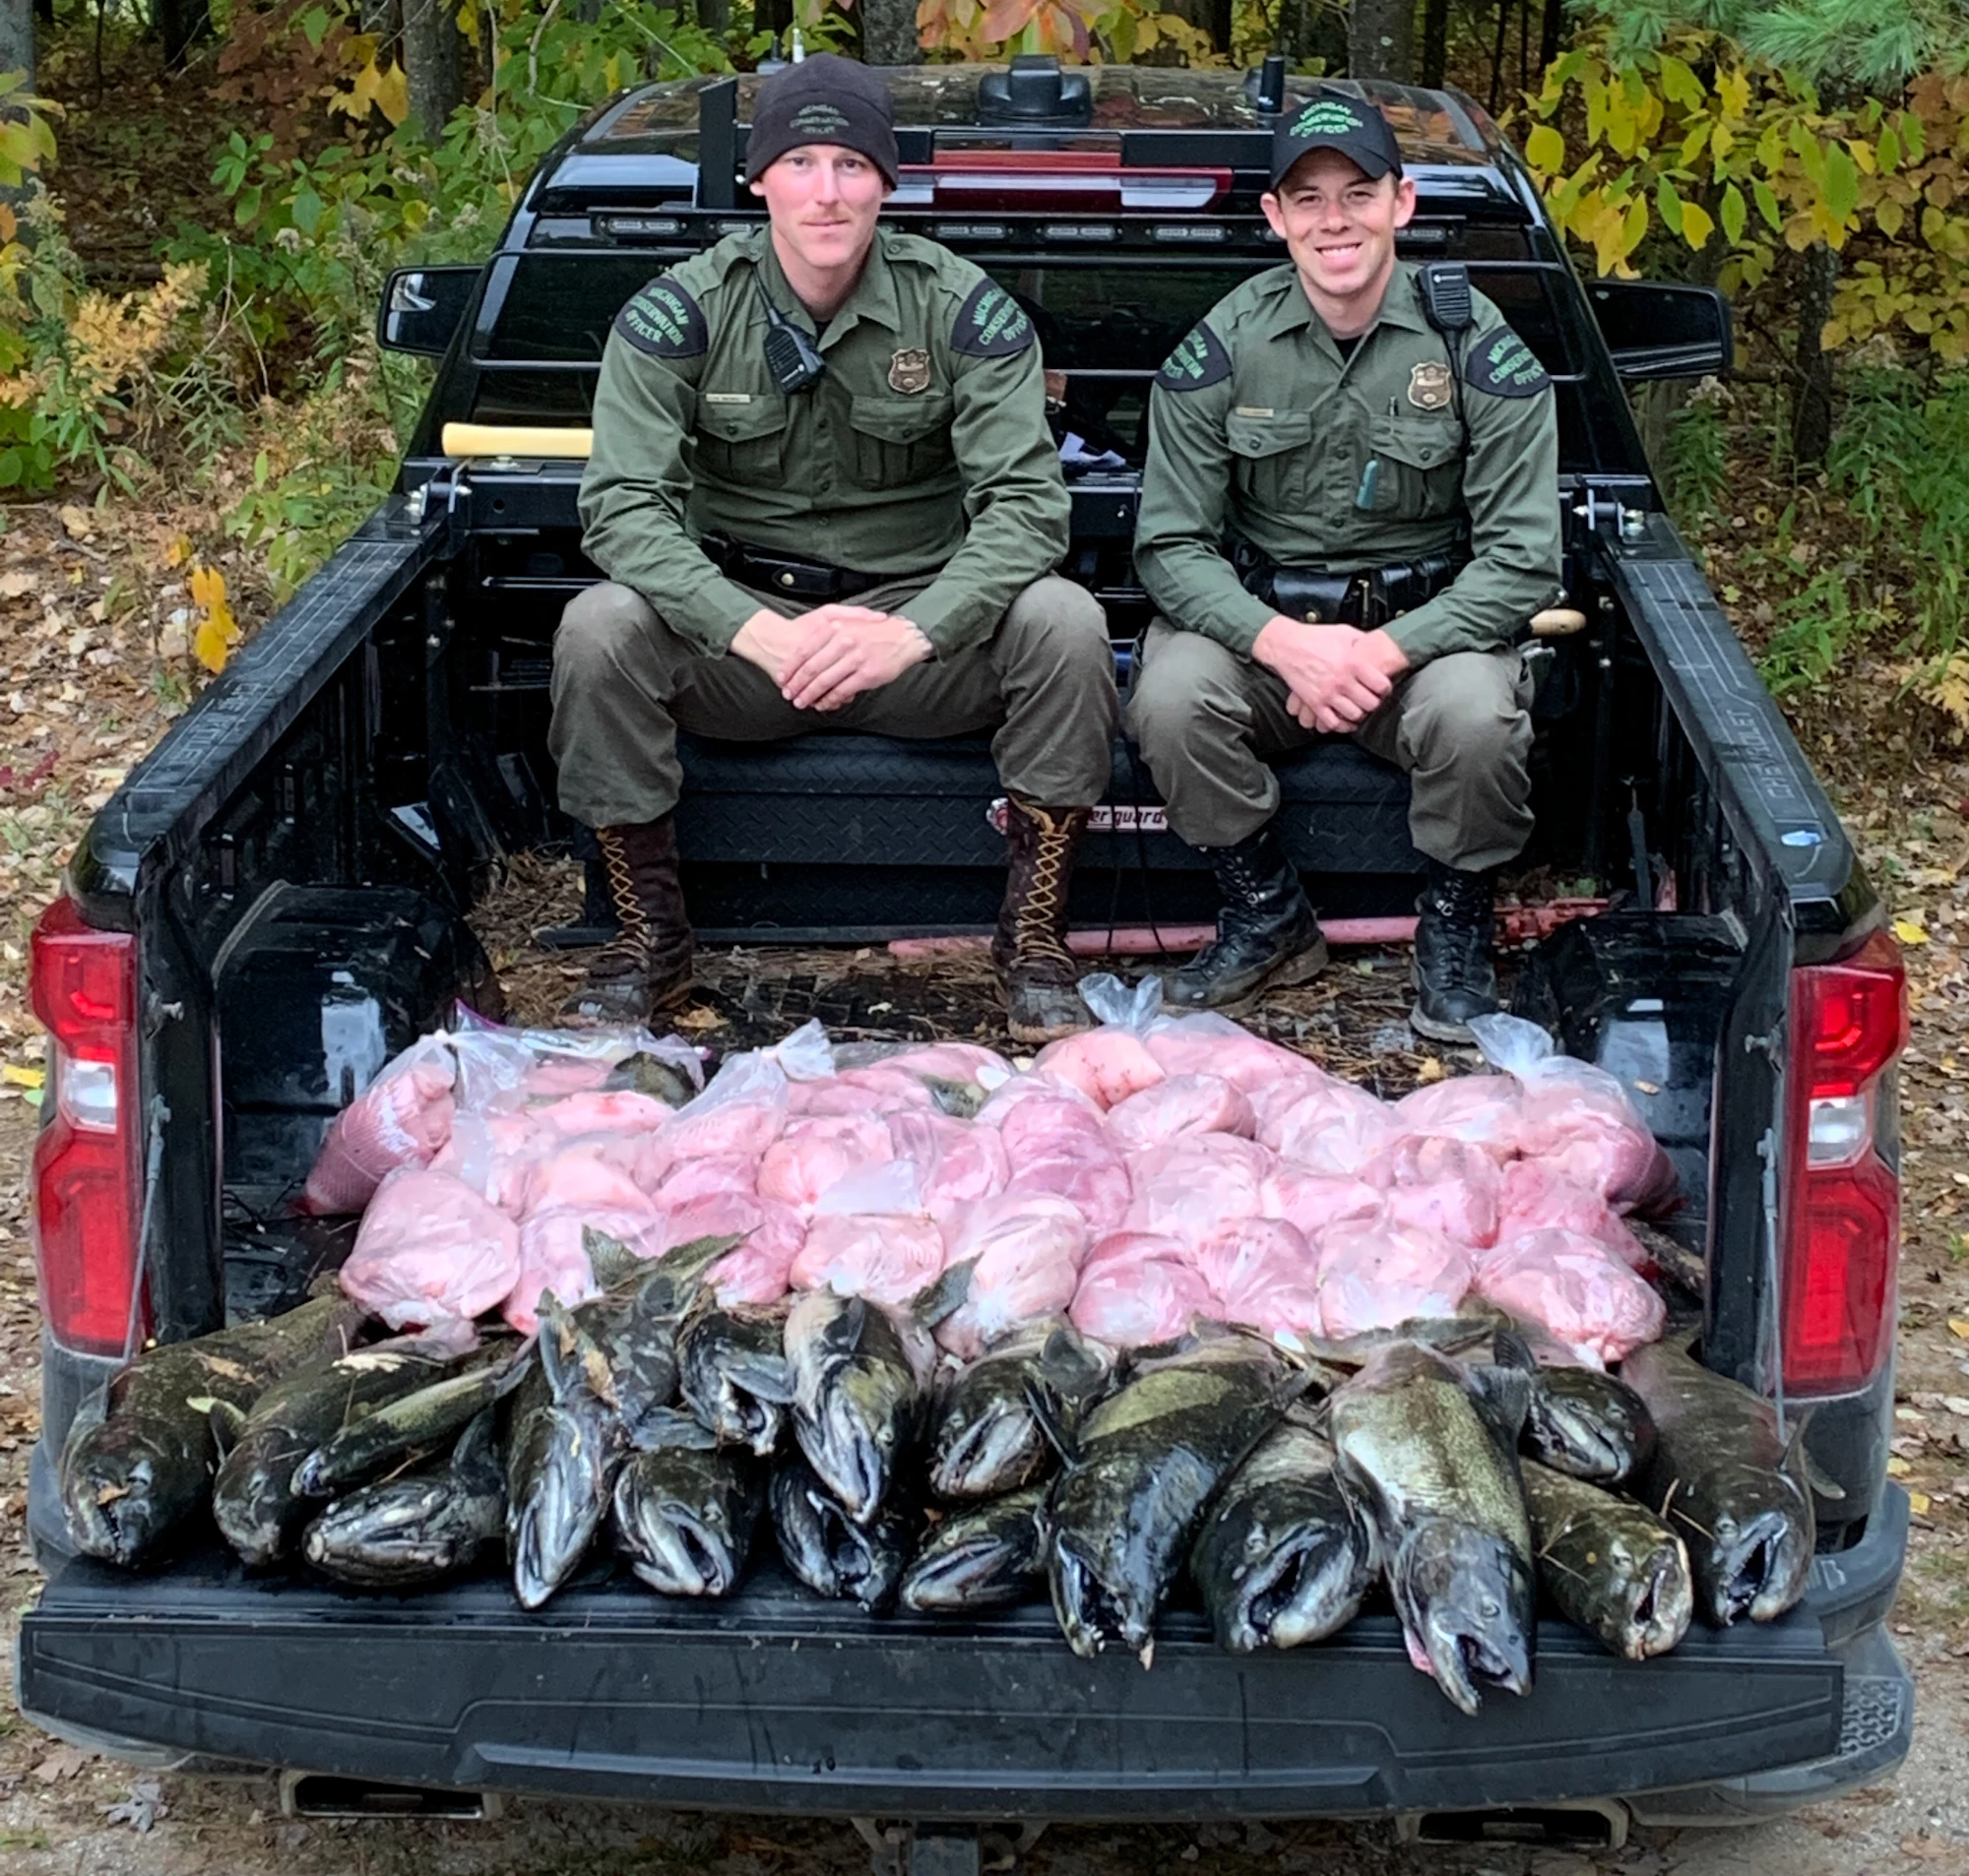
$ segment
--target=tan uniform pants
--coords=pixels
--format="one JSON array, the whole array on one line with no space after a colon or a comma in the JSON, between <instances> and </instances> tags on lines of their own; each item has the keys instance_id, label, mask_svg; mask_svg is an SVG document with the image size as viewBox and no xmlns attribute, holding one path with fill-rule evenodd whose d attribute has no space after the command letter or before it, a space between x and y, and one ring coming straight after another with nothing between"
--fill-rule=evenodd
<instances>
[{"instance_id":1,"label":"tan uniform pants","mask_svg":"<svg viewBox=\"0 0 1969 1876\"><path fill-rule=\"evenodd\" d=\"M1410 838L1424 855L1459 868L1477 870L1506 863L1523 850L1532 830L1529 772L1531 683L1518 650L1447 654L1398 680L1389 699L1350 734L1357 743L1404 770L1411 779ZM1150 626L1129 708L1129 726L1167 805L1171 828L1193 847L1229 846L1248 838L1273 819L1281 799L1272 764L1319 739L1291 717L1285 684L1274 672L1201 634L1176 629L1159 617Z\"/></svg>"},{"instance_id":2,"label":"tan uniform pants","mask_svg":"<svg viewBox=\"0 0 1969 1876\"><path fill-rule=\"evenodd\" d=\"M893 682L827 713L794 709L763 670L736 656L708 657L674 631L632 589L606 582L588 588L567 605L554 638L549 747L558 767L558 798L564 812L592 827L652 821L674 807L683 782L676 754L676 729L730 740L774 741L819 731L860 732L914 739L948 737L993 727L992 753L1005 789L1048 806L1088 806L1101 800L1109 785L1118 708L1105 613L1084 588L1049 575L1023 589L988 641L907 669ZM855 603L880 610L899 609L927 584L920 580L887 584L856 596ZM747 588L760 604L792 617L813 603Z\"/></svg>"}]
</instances>

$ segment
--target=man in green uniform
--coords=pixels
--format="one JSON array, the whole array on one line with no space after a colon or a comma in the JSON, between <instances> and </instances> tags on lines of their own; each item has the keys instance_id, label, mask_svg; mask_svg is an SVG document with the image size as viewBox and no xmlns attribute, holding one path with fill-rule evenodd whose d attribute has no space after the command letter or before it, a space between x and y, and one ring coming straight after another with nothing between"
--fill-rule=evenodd
<instances>
[{"instance_id":1,"label":"man in green uniform","mask_svg":"<svg viewBox=\"0 0 1969 1876\"><path fill-rule=\"evenodd\" d=\"M1184 1007L1246 1009L1267 986L1304 981L1326 963L1315 914L1270 829L1281 796L1270 763L1327 733L1345 733L1411 776L1411 836L1429 865L1417 936L1415 1028L1439 1039L1468 1039L1468 1019L1495 1008L1491 943L1494 874L1529 839L1529 686L1516 641L1531 615L1557 596L1560 557L1555 396L1537 358L1456 268L1423 271L1395 260L1395 233L1415 213L1415 188L1380 111L1342 93L1324 92L1279 120L1265 211L1292 261L1236 288L1185 339L1156 379L1135 559L1160 615L1149 630L1129 719L1180 838L1209 854L1224 898L1215 941L1172 977L1169 1001Z\"/></svg>"},{"instance_id":2,"label":"man in green uniform","mask_svg":"<svg viewBox=\"0 0 1969 1876\"><path fill-rule=\"evenodd\" d=\"M617 315L595 399L593 451L580 492L586 550L607 578L569 603L555 637L550 740L563 809L596 830L621 927L566 1012L572 1020L641 1020L689 989L692 943L678 882L676 727L724 739L776 740L826 728L923 738L995 728L992 749L1009 801L1009 880L992 949L1014 1037L1035 1042L1087 1025L1065 937L1066 900L1078 839L1108 784L1118 710L1104 613L1085 590L1051 574L1068 541L1070 504L1045 417L1042 359L1030 318L979 269L930 241L877 224L899 167L887 86L855 61L819 54L762 85L746 151L746 179L768 208L769 227L732 235L646 285Z\"/></svg>"}]
</instances>

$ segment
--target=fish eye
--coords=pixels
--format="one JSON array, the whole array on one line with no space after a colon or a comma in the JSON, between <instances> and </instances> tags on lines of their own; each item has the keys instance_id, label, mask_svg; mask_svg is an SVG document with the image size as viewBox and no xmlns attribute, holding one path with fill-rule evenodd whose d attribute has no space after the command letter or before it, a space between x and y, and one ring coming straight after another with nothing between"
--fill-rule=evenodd
<instances>
[{"instance_id":1,"label":"fish eye","mask_svg":"<svg viewBox=\"0 0 1969 1876\"><path fill-rule=\"evenodd\" d=\"M1482 1614L1488 1619L1493 1619L1501 1614L1501 1607L1494 1599L1485 1598L1481 1605Z\"/></svg>"}]
</instances>

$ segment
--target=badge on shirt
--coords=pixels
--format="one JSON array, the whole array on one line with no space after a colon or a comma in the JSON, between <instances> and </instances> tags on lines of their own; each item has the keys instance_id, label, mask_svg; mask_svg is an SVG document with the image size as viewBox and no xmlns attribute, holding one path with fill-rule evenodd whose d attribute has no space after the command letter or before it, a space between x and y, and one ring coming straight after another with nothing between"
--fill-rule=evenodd
<instances>
[{"instance_id":1,"label":"badge on shirt","mask_svg":"<svg viewBox=\"0 0 1969 1876\"><path fill-rule=\"evenodd\" d=\"M902 348L893 352L887 380L890 388L899 394L916 395L927 389L931 376L929 351L922 348Z\"/></svg>"},{"instance_id":2,"label":"badge on shirt","mask_svg":"<svg viewBox=\"0 0 1969 1876\"><path fill-rule=\"evenodd\" d=\"M1452 394L1451 375L1447 364L1426 360L1413 366L1407 393L1408 401L1419 409L1433 411L1448 407Z\"/></svg>"},{"instance_id":3,"label":"badge on shirt","mask_svg":"<svg viewBox=\"0 0 1969 1876\"><path fill-rule=\"evenodd\" d=\"M1468 383L1477 390L1506 399L1524 399L1536 396L1549 387L1551 380L1535 354L1520 337L1506 328L1498 328L1479 337L1473 344L1467 368Z\"/></svg>"}]
</instances>

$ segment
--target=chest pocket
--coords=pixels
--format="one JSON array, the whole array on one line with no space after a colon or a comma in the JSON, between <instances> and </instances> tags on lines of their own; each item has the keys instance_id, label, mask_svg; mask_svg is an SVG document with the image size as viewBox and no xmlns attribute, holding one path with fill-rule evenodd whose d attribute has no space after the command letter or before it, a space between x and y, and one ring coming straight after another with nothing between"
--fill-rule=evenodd
<instances>
[{"instance_id":1,"label":"chest pocket","mask_svg":"<svg viewBox=\"0 0 1969 1876\"><path fill-rule=\"evenodd\" d=\"M1261 417L1233 412L1226 419L1226 439L1233 456L1233 481L1239 493L1258 508L1282 514L1302 512L1306 503L1312 423L1310 412L1283 412Z\"/></svg>"},{"instance_id":2,"label":"chest pocket","mask_svg":"<svg viewBox=\"0 0 1969 1876\"><path fill-rule=\"evenodd\" d=\"M899 488L928 479L951 467L955 461L950 432L954 406L949 396L886 397L855 394L850 402L848 470L855 484L869 489Z\"/></svg>"},{"instance_id":3,"label":"chest pocket","mask_svg":"<svg viewBox=\"0 0 1969 1876\"><path fill-rule=\"evenodd\" d=\"M785 460L789 414L785 401L777 397L741 405L711 404L700 397L697 409L696 461L714 478L735 485L783 486L786 478Z\"/></svg>"},{"instance_id":4,"label":"chest pocket","mask_svg":"<svg viewBox=\"0 0 1969 1876\"><path fill-rule=\"evenodd\" d=\"M1463 438L1460 423L1446 414L1430 418L1377 418L1370 429L1370 453L1379 463L1370 512L1400 520L1433 520L1457 514L1462 506Z\"/></svg>"}]
</instances>

